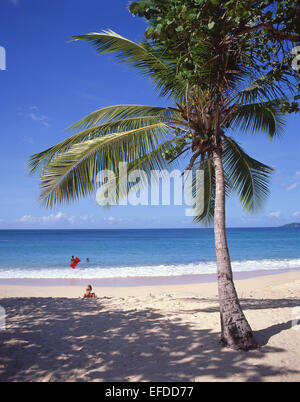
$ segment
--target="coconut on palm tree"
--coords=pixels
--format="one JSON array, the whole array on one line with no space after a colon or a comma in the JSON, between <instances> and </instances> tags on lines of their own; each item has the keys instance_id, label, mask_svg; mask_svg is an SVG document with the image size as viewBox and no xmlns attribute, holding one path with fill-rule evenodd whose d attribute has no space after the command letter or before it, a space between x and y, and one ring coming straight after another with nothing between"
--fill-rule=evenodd
<instances>
[{"instance_id":1,"label":"coconut on palm tree","mask_svg":"<svg viewBox=\"0 0 300 402\"><path fill-rule=\"evenodd\" d=\"M225 57L222 69L215 64L218 75L210 68L203 67L203 81L190 87L178 73L176 61L164 57L159 48L155 48L147 41L135 43L111 31L76 36L75 40L86 40L92 43L99 53L115 53L120 61L128 63L151 78L160 95L170 100L170 107L134 105L118 105L105 107L95 111L72 126L73 135L56 145L31 157L30 164L32 173L41 167L41 199L48 208L91 195L96 189L97 175L106 170L112 170L120 180L119 162L128 162L128 172L142 168L148 175L154 169L168 169L181 157L189 157L188 169L204 169L204 210L195 218L197 222L214 222L222 339L223 344L236 349L248 349L256 346L251 329L244 315L234 286L225 230L225 197L233 193L237 194L244 209L251 212L258 209L268 194L268 186L272 168L250 157L230 134L237 131L254 132L263 132L272 139L283 127L283 115L281 111L282 95L279 88L272 85L265 76L250 82L248 72L237 59Z\"/></svg>"}]
</instances>

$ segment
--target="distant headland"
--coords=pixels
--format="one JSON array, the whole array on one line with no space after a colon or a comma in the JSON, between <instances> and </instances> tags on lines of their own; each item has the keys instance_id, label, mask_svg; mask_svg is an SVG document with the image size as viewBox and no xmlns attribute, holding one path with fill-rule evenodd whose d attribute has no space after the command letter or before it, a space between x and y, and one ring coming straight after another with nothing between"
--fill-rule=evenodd
<instances>
[{"instance_id":1,"label":"distant headland","mask_svg":"<svg viewBox=\"0 0 300 402\"><path fill-rule=\"evenodd\" d=\"M300 223L289 223L291 224L286 224L279 227L286 228L300 228Z\"/></svg>"}]
</instances>

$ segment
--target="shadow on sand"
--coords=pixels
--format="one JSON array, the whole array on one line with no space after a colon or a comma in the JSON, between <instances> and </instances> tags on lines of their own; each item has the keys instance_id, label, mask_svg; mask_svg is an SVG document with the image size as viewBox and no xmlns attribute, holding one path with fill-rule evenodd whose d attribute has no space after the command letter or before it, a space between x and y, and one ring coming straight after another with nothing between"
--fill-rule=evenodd
<instances>
[{"instance_id":1,"label":"shadow on sand","mask_svg":"<svg viewBox=\"0 0 300 402\"><path fill-rule=\"evenodd\" d=\"M170 320L153 309L135 310L109 310L105 301L57 298L2 299L1 304L7 311L7 330L0 333L0 381L131 381L201 381L209 377L216 381L242 378L247 381L261 381L265 377L284 375L295 373L288 369L281 369L264 363L264 356L271 352L282 353L284 349L267 346L259 350L248 352L237 352L221 347L218 334L208 328L198 330L178 320ZM259 301L246 299L242 303L244 308L276 308L287 300L269 300ZM290 322L272 326L256 334L264 345L271 336L290 327ZM256 362L249 363L249 352Z\"/></svg>"}]
</instances>

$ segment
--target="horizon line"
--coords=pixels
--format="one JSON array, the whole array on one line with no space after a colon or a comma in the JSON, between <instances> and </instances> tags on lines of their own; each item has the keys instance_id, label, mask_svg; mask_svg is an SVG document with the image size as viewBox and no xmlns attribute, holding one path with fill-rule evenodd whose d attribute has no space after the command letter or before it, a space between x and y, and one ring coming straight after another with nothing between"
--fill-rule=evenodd
<instances>
[{"instance_id":1,"label":"horizon line","mask_svg":"<svg viewBox=\"0 0 300 402\"><path fill-rule=\"evenodd\" d=\"M83 230L135 230L188 230L211 229L215 229L212 225L211 227L198 227L188 228L174 227L170 227L138 228L0 228L0 232L5 230L9 231L18 230L22 231L31 230L62 230L66 231ZM300 223L293 223L289 224L285 224L277 226L241 226L243 227L235 226L227 226L227 229L259 229L278 228L282 228L286 226L293 225L293 224L300 225Z\"/></svg>"}]
</instances>

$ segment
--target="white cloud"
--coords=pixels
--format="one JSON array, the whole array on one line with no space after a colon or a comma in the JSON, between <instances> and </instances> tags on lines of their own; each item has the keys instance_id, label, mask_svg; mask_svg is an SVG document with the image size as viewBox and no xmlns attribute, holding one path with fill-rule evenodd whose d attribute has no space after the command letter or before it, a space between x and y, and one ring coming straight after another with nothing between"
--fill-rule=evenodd
<instances>
[{"instance_id":1,"label":"white cloud","mask_svg":"<svg viewBox=\"0 0 300 402\"><path fill-rule=\"evenodd\" d=\"M48 127L49 125L48 120L47 122L48 118L48 117L44 115L39 115L33 112L32 112L28 114L28 116L31 120L36 121L37 121L41 122L44 126Z\"/></svg>"},{"instance_id":2,"label":"white cloud","mask_svg":"<svg viewBox=\"0 0 300 402\"><path fill-rule=\"evenodd\" d=\"M95 220L93 216L88 215L78 216L80 217L73 216L67 217L63 215L62 219L63 218L65 218L69 223L73 225L74 224L80 222L88 222L92 223L96 221Z\"/></svg>"},{"instance_id":3,"label":"white cloud","mask_svg":"<svg viewBox=\"0 0 300 402\"><path fill-rule=\"evenodd\" d=\"M36 106L31 106L29 107L30 113L27 114L27 115L31 120L41 122L44 126L48 127L49 125L47 116L40 113L39 112L39 108Z\"/></svg>"},{"instance_id":4,"label":"white cloud","mask_svg":"<svg viewBox=\"0 0 300 402\"><path fill-rule=\"evenodd\" d=\"M89 215L82 215L84 216L80 216L79 218L81 221L88 222L95 222L95 220L93 216Z\"/></svg>"},{"instance_id":5,"label":"white cloud","mask_svg":"<svg viewBox=\"0 0 300 402\"><path fill-rule=\"evenodd\" d=\"M110 224L123 222L124 220L122 218L118 218L111 216L110 217L104 218L104 221L108 222Z\"/></svg>"},{"instance_id":6,"label":"white cloud","mask_svg":"<svg viewBox=\"0 0 300 402\"><path fill-rule=\"evenodd\" d=\"M279 211L276 211L269 213L268 216L271 217L279 218L281 214L281 212Z\"/></svg>"},{"instance_id":7,"label":"white cloud","mask_svg":"<svg viewBox=\"0 0 300 402\"><path fill-rule=\"evenodd\" d=\"M296 183L294 183L290 186L286 188L287 191L291 191L297 188L299 184L297 181Z\"/></svg>"},{"instance_id":8,"label":"white cloud","mask_svg":"<svg viewBox=\"0 0 300 402\"><path fill-rule=\"evenodd\" d=\"M61 212L56 213L58 214L51 214L47 216L37 217L30 215L23 215L20 219L16 220L19 222L28 223L43 223L56 222L66 218L66 216Z\"/></svg>"},{"instance_id":9,"label":"white cloud","mask_svg":"<svg viewBox=\"0 0 300 402\"><path fill-rule=\"evenodd\" d=\"M113 222L117 220L116 219L115 217L107 217L109 218L104 218L105 221Z\"/></svg>"},{"instance_id":10,"label":"white cloud","mask_svg":"<svg viewBox=\"0 0 300 402\"><path fill-rule=\"evenodd\" d=\"M17 115L20 116L24 116L32 120L32 121L39 122L45 126L45 127L49 127L50 125L48 120L49 120L48 116L47 116L44 114L40 113L39 108L36 106L30 106L27 111L24 112L22 111L17 112Z\"/></svg>"},{"instance_id":11,"label":"white cloud","mask_svg":"<svg viewBox=\"0 0 300 402\"><path fill-rule=\"evenodd\" d=\"M38 217L31 215L23 215L21 218L17 219L17 222L24 223L34 223L41 224L54 223L61 222L73 225L73 224L81 222L88 222L92 223L95 222L94 217L90 215L85 215L77 217L75 216L69 216L61 212L58 212L58 213L45 216Z\"/></svg>"},{"instance_id":12,"label":"white cloud","mask_svg":"<svg viewBox=\"0 0 300 402\"><path fill-rule=\"evenodd\" d=\"M30 222L34 220L32 216L30 215L24 215L19 219L16 221L23 222Z\"/></svg>"},{"instance_id":13,"label":"white cloud","mask_svg":"<svg viewBox=\"0 0 300 402\"><path fill-rule=\"evenodd\" d=\"M72 216L68 218L67 219L70 224L74 224L76 220L76 217L74 216Z\"/></svg>"},{"instance_id":14,"label":"white cloud","mask_svg":"<svg viewBox=\"0 0 300 402\"><path fill-rule=\"evenodd\" d=\"M300 217L300 211L297 211L293 213L292 216L293 217Z\"/></svg>"},{"instance_id":15,"label":"white cloud","mask_svg":"<svg viewBox=\"0 0 300 402\"><path fill-rule=\"evenodd\" d=\"M30 144L34 144L34 140L33 137L25 136L23 136L22 139L23 142Z\"/></svg>"},{"instance_id":16,"label":"white cloud","mask_svg":"<svg viewBox=\"0 0 300 402\"><path fill-rule=\"evenodd\" d=\"M296 176L300 176L300 171L297 171L296 174Z\"/></svg>"}]
</instances>

